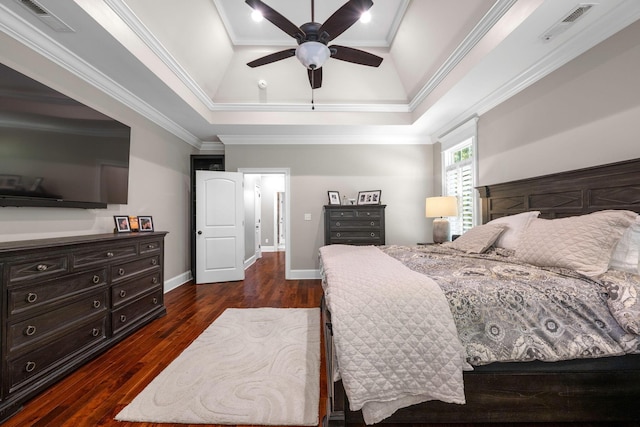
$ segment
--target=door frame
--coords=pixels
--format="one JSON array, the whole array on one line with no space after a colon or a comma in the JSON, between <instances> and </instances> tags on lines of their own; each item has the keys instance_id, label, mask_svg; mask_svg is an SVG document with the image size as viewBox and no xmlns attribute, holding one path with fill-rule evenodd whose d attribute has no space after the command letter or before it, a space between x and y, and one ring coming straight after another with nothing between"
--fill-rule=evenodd
<instances>
[{"instance_id":1,"label":"door frame","mask_svg":"<svg viewBox=\"0 0 640 427\"><path fill-rule=\"evenodd\" d=\"M285 230L287 230L285 237L285 279L290 280L291 278L291 247L290 206L291 201L290 182L290 168L238 168L237 171L246 174L259 174L263 175L276 174L283 174L285 182Z\"/></svg>"}]
</instances>

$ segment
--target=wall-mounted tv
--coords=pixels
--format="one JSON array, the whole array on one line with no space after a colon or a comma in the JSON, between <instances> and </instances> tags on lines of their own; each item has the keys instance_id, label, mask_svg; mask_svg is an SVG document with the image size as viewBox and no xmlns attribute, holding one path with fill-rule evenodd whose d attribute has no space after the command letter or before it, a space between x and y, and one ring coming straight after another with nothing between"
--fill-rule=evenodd
<instances>
[{"instance_id":1,"label":"wall-mounted tv","mask_svg":"<svg viewBox=\"0 0 640 427\"><path fill-rule=\"evenodd\" d=\"M28 77L0 63L0 206L20 206L104 208L109 204L126 204L128 200L128 180L130 141L130 128L123 124Z\"/></svg>"}]
</instances>

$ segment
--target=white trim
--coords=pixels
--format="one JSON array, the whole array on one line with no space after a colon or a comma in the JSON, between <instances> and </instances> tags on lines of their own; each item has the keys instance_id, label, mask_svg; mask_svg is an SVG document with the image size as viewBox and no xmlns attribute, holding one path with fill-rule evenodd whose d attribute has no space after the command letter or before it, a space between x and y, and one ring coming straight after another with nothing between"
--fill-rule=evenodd
<instances>
[{"instance_id":1,"label":"white trim","mask_svg":"<svg viewBox=\"0 0 640 427\"><path fill-rule=\"evenodd\" d=\"M185 284L189 283L192 279L191 271L187 271L176 276L170 279L164 281L164 292L165 294Z\"/></svg>"},{"instance_id":2,"label":"white trim","mask_svg":"<svg viewBox=\"0 0 640 427\"><path fill-rule=\"evenodd\" d=\"M286 280L298 280L317 279L321 279L320 270L292 270Z\"/></svg>"},{"instance_id":3,"label":"white trim","mask_svg":"<svg viewBox=\"0 0 640 427\"><path fill-rule=\"evenodd\" d=\"M412 135L382 134L340 135L315 135L311 134L301 135L236 135L217 135L224 145L296 145L303 144L326 145L339 145L347 143L354 145L386 145L390 144L399 145L414 145L431 144L432 142L429 137L421 135Z\"/></svg>"},{"instance_id":4,"label":"white trim","mask_svg":"<svg viewBox=\"0 0 640 427\"><path fill-rule=\"evenodd\" d=\"M13 38L44 57L138 113L194 147L200 148L201 140L171 120L166 116L85 61L30 24L5 6L0 3L0 29Z\"/></svg>"},{"instance_id":5,"label":"white trim","mask_svg":"<svg viewBox=\"0 0 640 427\"><path fill-rule=\"evenodd\" d=\"M291 265L291 228L290 224L291 200L290 178L291 172L290 168L238 168L237 171L246 174L260 174L264 175L273 174L283 174L285 181L285 228L287 232L285 236L285 280L296 279L292 276Z\"/></svg>"},{"instance_id":6,"label":"white trim","mask_svg":"<svg viewBox=\"0 0 640 427\"><path fill-rule=\"evenodd\" d=\"M479 118L475 116L451 129L441 136L437 138L441 145L441 151L443 152L450 149L467 139L477 137L477 125ZM474 151L474 158L476 153L475 151ZM474 145L474 150L477 149Z\"/></svg>"},{"instance_id":7,"label":"white trim","mask_svg":"<svg viewBox=\"0 0 640 427\"><path fill-rule=\"evenodd\" d=\"M245 270L252 266L257 260L255 253L252 256L244 261L244 270Z\"/></svg>"}]
</instances>

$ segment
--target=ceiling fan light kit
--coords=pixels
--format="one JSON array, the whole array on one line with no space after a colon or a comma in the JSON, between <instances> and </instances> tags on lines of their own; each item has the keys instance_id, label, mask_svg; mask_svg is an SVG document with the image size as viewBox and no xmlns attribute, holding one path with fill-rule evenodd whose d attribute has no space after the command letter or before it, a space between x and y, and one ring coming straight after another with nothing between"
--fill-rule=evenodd
<instances>
[{"instance_id":1,"label":"ceiling fan light kit","mask_svg":"<svg viewBox=\"0 0 640 427\"><path fill-rule=\"evenodd\" d=\"M308 69L313 70L322 67L325 61L330 57L331 53L329 49L326 45L319 42L309 41L298 46L296 50L296 58Z\"/></svg>"},{"instance_id":2,"label":"ceiling fan light kit","mask_svg":"<svg viewBox=\"0 0 640 427\"><path fill-rule=\"evenodd\" d=\"M308 71L308 77L312 89L320 88L322 83L322 67L327 59L332 58L365 66L378 67L381 63L383 58L361 50L343 46L334 45L328 46L328 43L340 35L358 21L364 13L369 11L373 4L373 0L349 0L335 12L322 24L314 22L314 1L311 0L311 21L298 27L278 12L273 9L260 0L245 0L245 2L255 10L261 13L264 18L296 40L298 47L273 53L249 62L247 65L253 68L271 63L291 57L295 55Z\"/></svg>"}]
</instances>

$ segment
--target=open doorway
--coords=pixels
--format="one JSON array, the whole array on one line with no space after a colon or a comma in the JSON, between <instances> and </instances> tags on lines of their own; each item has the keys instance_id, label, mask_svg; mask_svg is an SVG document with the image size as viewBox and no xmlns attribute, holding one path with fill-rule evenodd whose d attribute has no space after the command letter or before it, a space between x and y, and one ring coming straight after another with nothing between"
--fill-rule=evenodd
<instances>
[{"instance_id":1,"label":"open doorway","mask_svg":"<svg viewBox=\"0 0 640 427\"><path fill-rule=\"evenodd\" d=\"M290 273L290 255L287 251L290 240L288 233L289 227L289 201L287 195L289 179L289 169L255 169L239 168L238 171L243 173L245 178L245 268L257 261L263 252L285 251L285 275L288 279ZM255 195L260 193L260 198ZM259 193L255 189L259 187Z\"/></svg>"}]
</instances>

